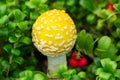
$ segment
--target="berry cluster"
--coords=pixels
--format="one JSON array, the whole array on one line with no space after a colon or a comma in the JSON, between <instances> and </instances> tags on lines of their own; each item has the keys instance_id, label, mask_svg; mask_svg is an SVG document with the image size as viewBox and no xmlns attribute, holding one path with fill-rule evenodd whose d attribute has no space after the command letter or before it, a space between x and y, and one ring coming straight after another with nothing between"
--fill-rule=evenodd
<instances>
[{"instance_id":1,"label":"berry cluster","mask_svg":"<svg viewBox=\"0 0 120 80\"><path fill-rule=\"evenodd\" d=\"M77 53L73 52L71 53L71 57L69 61L69 65L74 68L77 67L85 67L87 64L87 59L84 57L80 57L78 60L76 54Z\"/></svg>"},{"instance_id":2,"label":"berry cluster","mask_svg":"<svg viewBox=\"0 0 120 80\"><path fill-rule=\"evenodd\" d=\"M107 8L113 10L114 12L115 9L112 3L109 3L107 6Z\"/></svg>"}]
</instances>

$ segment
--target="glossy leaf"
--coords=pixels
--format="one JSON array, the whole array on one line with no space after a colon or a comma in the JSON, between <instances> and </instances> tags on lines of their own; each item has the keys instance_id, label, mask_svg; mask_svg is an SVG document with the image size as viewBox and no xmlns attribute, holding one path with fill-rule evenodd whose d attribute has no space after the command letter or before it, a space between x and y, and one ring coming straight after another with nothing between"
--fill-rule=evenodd
<instances>
[{"instance_id":1,"label":"glossy leaf","mask_svg":"<svg viewBox=\"0 0 120 80\"><path fill-rule=\"evenodd\" d=\"M46 80L43 75L39 74L35 74L33 80Z\"/></svg>"},{"instance_id":2,"label":"glossy leaf","mask_svg":"<svg viewBox=\"0 0 120 80\"><path fill-rule=\"evenodd\" d=\"M120 4L114 4L114 8L118 11L120 11Z\"/></svg>"},{"instance_id":3,"label":"glossy leaf","mask_svg":"<svg viewBox=\"0 0 120 80\"><path fill-rule=\"evenodd\" d=\"M109 79L111 75L110 73L103 72L105 71L101 68L98 68L96 71L96 75L97 75L101 78L106 79L104 80L109 80Z\"/></svg>"},{"instance_id":4,"label":"glossy leaf","mask_svg":"<svg viewBox=\"0 0 120 80\"><path fill-rule=\"evenodd\" d=\"M18 56L21 54L20 50L13 48L12 47L11 52L12 54Z\"/></svg>"},{"instance_id":5,"label":"glossy leaf","mask_svg":"<svg viewBox=\"0 0 120 80\"><path fill-rule=\"evenodd\" d=\"M0 18L6 13L6 9L7 9L6 5L0 5Z\"/></svg>"},{"instance_id":6,"label":"glossy leaf","mask_svg":"<svg viewBox=\"0 0 120 80\"><path fill-rule=\"evenodd\" d=\"M85 40L86 32L87 31L84 30L80 31L77 35L77 37L76 42L77 42L80 49L83 49L84 47Z\"/></svg>"},{"instance_id":7,"label":"glossy leaf","mask_svg":"<svg viewBox=\"0 0 120 80\"><path fill-rule=\"evenodd\" d=\"M25 30L29 29L28 26L28 21L23 21L25 22L20 22L19 21L18 26L21 30Z\"/></svg>"},{"instance_id":8,"label":"glossy leaf","mask_svg":"<svg viewBox=\"0 0 120 80\"><path fill-rule=\"evenodd\" d=\"M24 63L24 59L21 57L17 57L15 60L15 62L19 64L20 65L22 65Z\"/></svg>"},{"instance_id":9,"label":"glossy leaf","mask_svg":"<svg viewBox=\"0 0 120 80\"><path fill-rule=\"evenodd\" d=\"M108 58L104 58L106 59L102 59L101 62L102 65L105 72L115 73L113 72L115 71L117 67L117 63L113 61L112 61Z\"/></svg>"},{"instance_id":10,"label":"glossy leaf","mask_svg":"<svg viewBox=\"0 0 120 80\"><path fill-rule=\"evenodd\" d=\"M8 53L10 53L11 49L12 49L12 45L11 44L7 44L5 45L4 45L3 49Z\"/></svg>"},{"instance_id":11,"label":"glossy leaf","mask_svg":"<svg viewBox=\"0 0 120 80\"><path fill-rule=\"evenodd\" d=\"M119 78L120 80L120 69L117 69L115 73L115 77Z\"/></svg>"},{"instance_id":12,"label":"glossy leaf","mask_svg":"<svg viewBox=\"0 0 120 80\"><path fill-rule=\"evenodd\" d=\"M0 28L0 37L6 38L8 35L8 29L6 28Z\"/></svg>"},{"instance_id":13,"label":"glossy leaf","mask_svg":"<svg viewBox=\"0 0 120 80\"><path fill-rule=\"evenodd\" d=\"M79 2L81 6L87 9L92 11L93 9L94 11L94 4L93 6L94 0L88 0L90 1L86 0L80 0L80 2Z\"/></svg>"},{"instance_id":14,"label":"glossy leaf","mask_svg":"<svg viewBox=\"0 0 120 80\"><path fill-rule=\"evenodd\" d=\"M84 48L86 51L87 52L91 54L93 51L94 44L93 37L89 34L88 34L84 37L87 37L85 39Z\"/></svg>"},{"instance_id":15,"label":"glossy leaf","mask_svg":"<svg viewBox=\"0 0 120 80\"><path fill-rule=\"evenodd\" d=\"M87 74L84 72L79 72L78 75L80 78L87 78Z\"/></svg>"},{"instance_id":16,"label":"glossy leaf","mask_svg":"<svg viewBox=\"0 0 120 80\"><path fill-rule=\"evenodd\" d=\"M15 43L17 40L18 39L14 36L10 36L9 39L10 44L11 43Z\"/></svg>"},{"instance_id":17,"label":"glossy leaf","mask_svg":"<svg viewBox=\"0 0 120 80\"><path fill-rule=\"evenodd\" d=\"M5 15L1 18L0 19L0 25L4 25L5 24L9 21L9 17L6 15Z\"/></svg>"},{"instance_id":18,"label":"glossy leaf","mask_svg":"<svg viewBox=\"0 0 120 80\"><path fill-rule=\"evenodd\" d=\"M108 36L104 36L101 38L100 39L98 42L98 44L97 48L102 50L106 50L110 47L111 41L111 40Z\"/></svg>"},{"instance_id":19,"label":"glossy leaf","mask_svg":"<svg viewBox=\"0 0 120 80\"><path fill-rule=\"evenodd\" d=\"M31 80L33 77L33 72L29 70L25 70L25 71L20 72L19 76L21 77L25 77L29 80Z\"/></svg>"},{"instance_id":20,"label":"glossy leaf","mask_svg":"<svg viewBox=\"0 0 120 80\"><path fill-rule=\"evenodd\" d=\"M17 22L18 20L18 22L23 20L24 19L26 15L18 9L15 9L14 11L14 15Z\"/></svg>"},{"instance_id":21,"label":"glossy leaf","mask_svg":"<svg viewBox=\"0 0 120 80\"><path fill-rule=\"evenodd\" d=\"M8 25L8 30L14 30L16 27L16 23L12 22L9 22Z\"/></svg>"},{"instance_id":22,"label":"glossy leaf","mask_svg":"<svg viewBox=\"0 0 120 80\"><path fill-rule=\"evenodd\" d=\"M31 42L31 38L24 36L20 38L19 42L21 42L27 45L31 44L32 40Z\"/></svg>"}]
</instances>

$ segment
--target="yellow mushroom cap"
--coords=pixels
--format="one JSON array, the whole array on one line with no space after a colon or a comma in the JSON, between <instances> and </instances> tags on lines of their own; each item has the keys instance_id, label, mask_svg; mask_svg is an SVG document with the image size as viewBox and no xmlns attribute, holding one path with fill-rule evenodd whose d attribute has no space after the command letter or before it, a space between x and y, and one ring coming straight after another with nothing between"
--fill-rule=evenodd
<instances>
[{"instance_id":1,"label":"yellow mushroom cap","mask_svg":"<svg viewBox=\"0 0 120 80\"><path fill-rule=\"evenodd\" d=\"M55 10L50 10L40 15L35 22L32 28L32 40L36 48L43 54L49 56L56 56L68 53L73 47L76 39L76 30L75 25L73 21L67 13L66 14L64 10L59 10L53 9Z\"/></svg>"}]
</instances>

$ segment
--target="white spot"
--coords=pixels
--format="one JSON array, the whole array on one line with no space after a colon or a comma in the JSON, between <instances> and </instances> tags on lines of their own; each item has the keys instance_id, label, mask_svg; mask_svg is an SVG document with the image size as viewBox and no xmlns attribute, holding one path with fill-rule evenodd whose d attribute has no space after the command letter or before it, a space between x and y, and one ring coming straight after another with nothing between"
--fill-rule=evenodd
<instances>
[{"instance_id":1,"label":"white spot","mask_svg":"<svg viewBox=\"0 0 120 80\"><path fill-rule=\"evenodd\" d=\"M57 30L56 26L52 26L50 27L54 30Z\"/></svg>"},{"instance_id":2,"label":"white spot","mask_svg":"<svg viewBox=\"0 0 120 80\"><path fill-rule=\"evenodd\" d=\"M66 35L68 35L68 32L66 32Z\"/></svg>"},{"instance_id":3,"label":"white spot","mask_svg":"<svg viewBox=\"0 0 120 80\"><path fill-rule=\"evenodd\" d=\"M45 29L48 31L50 31L50 28L48 27Z\"/></svg>"},{"instance_id":4,"label":"white spot","mask_svg":"<svg viewBox=\"0 0 120 80\"><path fill-rule=\"evenodd\" d=\"M38 33L39 34L41 34L40 30Z\"/></svg>"},{"instance_id":5,"label":"white spot","mask_svg":"<svg viewBox=\"0 0 120 80\"><path fill-rule=\"evenodd\" d=\"M46 44L46 41L42 39L40 41L40 45L43 46Z\"/></svg>"},{"instance_id":6,"label":"white spot","mask_svg":"<svg viewBox=\"0 0 120 80\"><path fill-rule=\"evenodd\" d=\"M49 22L53 22L53 20L49 20Z\"/></svg>"},{"instance_id":7,"label":"white spot","mask_svg":"<svg viewBox=\"0 0 120 80\"><path fill-rule=\"evenodd\" d=\"M58 46L58 44L54 44L54 46Z\"/></svg>"},{"instance_id":8,"label":"white spot","mask_svg":"<svg viewBox=\"0 0 120 80\"><path fill-rule=\"evenodd\" d=\"M58 20L61 21L62 20L61 17L58 17Z\"/></svg>"},{"instance_id":9,"label":"white spot","mask_svg":"<svg viewBox=\"0 0 120 80\"><path fill-rule=\"evenodd\" d=\"M65 26L64 25L64 29L67 29L69 27Z\"/></svg>"},{"instance_id":10,"label":"white spot","mask_svg":"<svg viewBox=\"0 0 120 80\"><path fill-rule=\"evenodd\" d=\"M71 26L71 30L74 30L75 28L75 26Z\"/></svg>"},{"instance_id":11,"label":"white spot","mask_svg":"<svg viewBox=\"0 0 120 80\"><path fill-rule=\"evenodd\" d=\"M76 39L77 37L77 35L74 35L73 38Z\"/></svg>"},{"instance_id":12,"label":"white spot","mask_svg":"<svg viewBox=\"0 0 120 80\"><path fill-rule=\"evenodd\" d=\"M36 30L40 30L41 28L40 27L36 27Z\"/></svg>"},{"instance_id":13,"label":"white spot","mask_svg":"<svg viewBox=\"0 0 120 80\"><path fill-rule=\"evenodd\" d=\"M45 18L46 17L42 17L40 20L40 22L43 22Z\"/></svg>"},{"instance_id":14,"label":"white spot","mask_svg":"<svg viewBox=\"0 0 120 80\"><path fill-rule=\"evenodd\" d=\"M51 45L52 43L52 41L49 41L48 44Z\"/></svg>"},{"instance_id":15,"label":"white spot","mask_svg":"<svg viewBox=\"0 0 120 80\"><path fill-rule=\"evenodd\" d=\"M52 17L53 18L55 18L54 14Z\"/></svg>"},{"instance_id":16,"label":"white spot","mask_svg":"<svg viewBox=\"0 0 120 80\"><path fill-rule=\"evenodd\" d=\"M56 52L60 53L65 51L66 50L62 49Z\"/></svg>"},{"instance_id":17,"label":"white spot","mask_svg":"<svg viewBox=\"0 0 120 80\"><path fill-rule=\"evenodd\" d=\"M47 24L46 20L44 23L45 24Z\"/></svg>"},{"instance_id":18,"label":"white spot","mask_svg":"<svg viewBox=\"0 0 120 80\"><path fill-rule=\"evenodd\" d=\"M53 46L50 46L52 52L53 51L57 51L59 49Z\"/></svg>"},{"instance_id":19,"label":"white spot","mask_svg":"<svg viewBox=\"0 0 120 80\"><path fill-rule=\"evenodd\" d=\"M62 46L65 42L66 41L62 41L59 45L60 46Z\"/></svg>"},{"instance_id":20,"label":"white spot","mask_svg":"<svg viewBox=\"0 0 120 80\"><path fill-rule=\"evenodd\" d=\"M56 22L58 22L57 18L55 21Z\"/></svg>"},{"instance_id":21,"label":"white spot","mask_svg":"<svg viewBox=\"0 0 120 80\"><path fill-rule=\"evenodd\" d=\"M45 36L50 38L54 36L51 34L45 34Z\"/></svg>"},{"instance_id":22,"label":"white spot","mask_svg":"<svg viewBox=\"0 0 120 80\"><path fill-rule=\"evenodd\" d=\"M70 47L66 48L66 51L69 51L70 49Z\"/></svg>"},{"instance_id":23,"label":"white spot","mask_svg":"<svg viewBox=\"0 0 120 80\"><path fill-rule=\"evenodd\" d=\"M67 41L68 43L72 41L72 39L70 39Z\"/></svg>"},{"instance_id":24,"label":"white spot","mask_svg":"<svg viewBox=\"0 0 120 80\"><path fill-rule=\"evenodd\" d=\"M69 20L68 19L68 17L65 17L65 21Z\"/></svg>"},{"instance_id":25,"label":"white spot","mask_svg":"<svg viewBox=\"0 0 120 80\"><path fill-rule=\"evenodd\" d=\"M55 39L56 40L62 39L64 37L62 36L56 36Z\"/></svg>"},{"instance_id":26,"label":"white spot","mask_svg":"<svg viewBox=\"0 0 120 80\"><path fill-rule=\"evenodd\" d=\"M64 45L64 48L66 48L72 45L72 42L68 43L70 44Z\"/></svg>"}]
</instances>

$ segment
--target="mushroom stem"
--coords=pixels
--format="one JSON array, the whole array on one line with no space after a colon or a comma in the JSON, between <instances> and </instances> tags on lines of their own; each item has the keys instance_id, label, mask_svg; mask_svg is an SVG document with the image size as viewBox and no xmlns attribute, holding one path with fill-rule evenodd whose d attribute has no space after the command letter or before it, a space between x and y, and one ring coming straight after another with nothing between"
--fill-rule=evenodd
<instances>
[{"instance_id":1,"label":"mushroom stem","mask_svg":"<svg viewBox=\"0 0 120 80\"><path fill-rule=\"evenodd\" d=\"M59 56L52 57L50 56L46 57L48 58L48 76L53 78L56 77L51 75L56 72L57 72L60 66L61 65L65 65L67 69L67 66L66 55L61 55Z\"/></svg>"}]
</instances>

